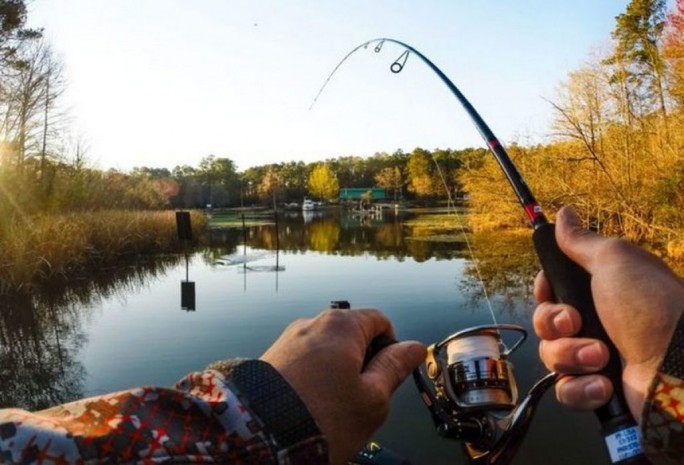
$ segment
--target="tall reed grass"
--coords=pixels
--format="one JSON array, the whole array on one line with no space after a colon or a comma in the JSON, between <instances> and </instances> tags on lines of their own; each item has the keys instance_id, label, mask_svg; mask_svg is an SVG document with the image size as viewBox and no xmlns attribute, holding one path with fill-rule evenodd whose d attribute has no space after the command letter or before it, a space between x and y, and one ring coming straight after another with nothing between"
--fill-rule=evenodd
<instances>
[{"instance_id":1,"label":"tall reed grass","mask_svg":"<svg viewBox=\"0 0 684 465\"><path fill-rule=\"evenodd\" d=\"M176 233L175 213L171 211L98 211L94 212L60 214L44 214L18 218L0 225L0 293L21 291L52 278L86 274L90 270L121 263L127 258L137 255L179 251L181 246ZM193 231L197 234L206 227L207 219L201 212L191 212Z\"/></svg>"}]
</instances>

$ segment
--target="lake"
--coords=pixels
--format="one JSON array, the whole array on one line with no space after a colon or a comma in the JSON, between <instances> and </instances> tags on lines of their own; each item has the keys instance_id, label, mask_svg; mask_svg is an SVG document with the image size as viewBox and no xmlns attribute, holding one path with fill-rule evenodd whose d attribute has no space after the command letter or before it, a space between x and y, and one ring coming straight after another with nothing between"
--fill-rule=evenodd
<instances>
[{"instance_id":1,"label":"lake","mask_svg":"<svg viewBox=\"0 0 684 465\"><path fill-rule=\"evenodd\" d=\"M258 357L293 319L314 316L335 300L349 300L353 307L377 307L389 316L400 339L417 339L428 345L469 326L492 323L492 317L463 237L455 237L458 221L434 229L420 223L421 214L385 212L381 215L358 217L337 212L303 214L297 211L281 213L277 227L268 216L248 219L251 227L213 231L186 255L161 256L125 268L106 270L89 277L55 285L40 294L18 298L0 298L0 407L17 406L35 409L79 398L146 384L170 386L187 372L198 370L218 359L238 356ZM473 235L469 240L497 322L521 324L531 332L527 341L512 357L519 386L523 393L546 372L537 357L537 340L531 329L531 283L537 268L528 234ZM559 408L551 390L541 403L526 440L516 457L515 464L608 464L593 414L572 412ZM395 395L389 419L375 437L381 444L418 465L464 464L460 444L440 438L410 378ZM188 293L181 303L183 280L194 283L194 301Z\"/></svg>"}]
</instances>

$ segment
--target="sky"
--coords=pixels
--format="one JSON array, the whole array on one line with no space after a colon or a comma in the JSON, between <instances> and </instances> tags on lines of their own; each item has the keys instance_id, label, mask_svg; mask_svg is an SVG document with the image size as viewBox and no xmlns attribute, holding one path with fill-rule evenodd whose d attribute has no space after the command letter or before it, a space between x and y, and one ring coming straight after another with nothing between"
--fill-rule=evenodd
<instances>
[{"instance_id":1,"label":"sky","mask_svg":"<svg viewBox=\"0 0 684 465\"><path fill-rule=\"evenodd\" d=\"M372 38L389 37L406 42L425 54L453 80L504 144L542 142L548 139L553 115L548 100L556 99L558 85L573 71L589 60L593 51L608 46L616 15L624 11L628 0L521 0L344 0L33 0L29 5L29 25L44 28L45 35L64 64L67 89L63 99L73 133L86 142L88 160L98 168L127 170L140 166L172 169L176 165L197 166L202 158L211 154L232 159L241 171L253 166L296 160L308 162L349 155L365 156L398 150L477 147L484 145L464 111L437 77L415 57L410 57L402 72L394 75L389 68L403 49L387 43L377 55L372 48L358 50L342 65L312 109L308 108L330 72L349 51Z\"/></svg>"}]
</instances>

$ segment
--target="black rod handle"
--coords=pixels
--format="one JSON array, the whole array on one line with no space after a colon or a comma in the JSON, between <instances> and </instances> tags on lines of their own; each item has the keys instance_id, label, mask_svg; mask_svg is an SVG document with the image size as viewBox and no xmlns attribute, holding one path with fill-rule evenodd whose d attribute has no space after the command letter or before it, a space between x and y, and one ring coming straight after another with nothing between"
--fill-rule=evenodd
<instances>
[{"instance_id":1,"label":"black rod handle","mask_svg":"<svg viewBox=\"0 0 684 465\"><path fill-rule=\"evenodd\" d=\"M382 334L375 337L371 342L364 357L363 366L365 368L372 358L379 352L386 347L395 343L399 341L386 335Z\"/></svg>"},{"instance_id":2,"label":"black rod handle","mask_svg":"<svg viewBox=\"0 0 684 465\"><path fill-rule=\"evenodd\" d=\"M547 223L536 228L533 234L533 242L543 270L557 301L571 305L580 312L582 319L582 327L577 336L601 340L608 346L610 354L609 364L600 372L612 381L615 393L609 402L595 411L602 426L602 431L612 464L628 465L648 464L639 443L639 434L638 427L627 406L622 387L622 368L618 351L608 336L598 317L591 293L591 275L560 250L555 237L555 224Z\"/></svg>"}]
</instances>

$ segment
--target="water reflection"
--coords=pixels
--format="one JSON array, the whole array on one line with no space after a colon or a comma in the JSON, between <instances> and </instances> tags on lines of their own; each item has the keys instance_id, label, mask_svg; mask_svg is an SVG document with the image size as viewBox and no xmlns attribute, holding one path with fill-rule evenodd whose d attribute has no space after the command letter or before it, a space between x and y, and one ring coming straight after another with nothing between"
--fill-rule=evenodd
<instances>
[{"instance_id":1,"label":"water reflection","mask_svg":"<svg viewBox=\"0 0 684 465\"><path fill-rule=\"evenodd\" d=\"M199 297L195 295L194 280L190 282L189 265L184 255L158 257L123 268L108 270L68 282L54 283L38 292L14 297L0 295L0 405L37 409L83 397L85 369L79 360L79 351L88 341L88 326L94 308L104 299L119 295L122 300L146 287L157 278L164 276L170 267L185 266L185 280L181 279L180 306L186 310L194 310L203 290L202 281L198 282ZM284 270L285 257L279 262L280 253L296 254L313 251L328 255L355 256L367 255L383 260L393 259L400 262L408 258L420 263L433 259L446 260L465 256L466 248L456 225L438 230L409 225L405 221L413 217L391 212L372 217L350 216L313 212L305 217L298 213L280 218L278 226L269 224L248 227L246 231L239 229L210 230L193 251L203 262L212 266L221 256L243 253L246 249L275 251L275 288L278 292L278 271ZM488 293L503 296L503 303L510 312L516 313L516 303L526 300L530 294L530 285L537 268L528 236L498 234L494 235L475 235L469 239L479 267L479 274L487 285ZM466 262L465 275L456 279L473 302L483 298L483 290L477 283L478 272L471 262ZM247 289L248 271L243 270L243 290Z\"/></svg>"},{"instance_id":2,"label":"water reflection","mask_svg":"<svg viewBox=\"0 0 684 465\"><path fill-rule=\"evenodd\" d=\"M485 298L484 281L487 294L499 294L504 297L503 304L509 312L515 313L517 303L528 302L531 296L533 278L540 268L531 243L531 232L526 230L514 232L499 231L468 234L472 258L458 221L454 218L453 225L441 223L439 227L406 224L420 214L388 211L378 215L348 215L342 212L323 213L317 210L299 213L288 212L280 218L278 228L274 224L251 227L246 232L246 245L253 249L278 250L292 252L312 251L343 256L369 255L381 259L393 259L401 261L409 257L419 263L434 259L466 258L468 262L461 285L474 303ZM231 236L236 245L231 253L235 253L242 234L238 229L220 231L224 238ZM214 247L204 252L208 263L215 263L219 257Z\"/></svg>"},{"instance_id":3,"label":"water reflection","mask_svg":"<svg viewBox=\"0 0 684 465\"><path fill-rule=\"evenodd\" d=\"M148 281L163 274L167 268L178 264L181 258L176 256L165 256L123 268L102 271L86 278L73 280L69 282L54 282L37 292L26 294L0 297L0 407L13 406L30 409L39 409L83 397L86 372L79 360L79 351L88 341L86 326L92 316L91 307L102 299L118 295L124 296L145 286Z\"/></svg>"},{"instance_id":4,"label":"water reflection","mask_svg":"<svg viewBox=\"0 0 684 465\"><path fill-rule=\"evenodd\" d=\"M281 217L277 237L275 223L248 228L247 243L250 247L258 249L276 250L277 245L281 251L295 252L314 251L330 254L348 256L368 254L378 258L395 258L400 260L410 257L420 262L433 258L448 259L463 256L464 245L462 241L442 241L434 239L435 230L406 225L405 221L415 215L400 215L391 211L378 215L348 215L336 211L325 213L314 211L309 212L285 214ZM459 235L457 223L453 227L441 231ZM240 234L237 229L233 233L237 239Z\"/></svg>"},{"instance_id":5,"label":"water reflection","mask_svg":"<svg viewBox=\"0 0 684 465\"><path fill-rule=\"evenodd\" d=\"M333 299L348 299L354 305L377 305L390 317L399 336L432 343L462 328L491 322L478 281L478 269L491 297L498 321L523 324L530 330L531 282L537 269L529 234L479 234L468 237L479 268L475 268L456 222L443 221L438 228L411 216L386 213L374 219L314 212L308 219L298 211L275 224L260 223L251 227L209 231L191 253L188 264L183 255L169 256L53 286L38 293L11 298L0 296L0 407L15 406L36 409L78 398L144 384L170 385L181 376L225 356L258 357L293 319L314 316ZM602 447L593 416L580 417L559 409L550 395L540 411L516 463L595 463ZM376 438L414 463L456 464L457 446L438 438L414 387L408 382L396 394L390 418ZM536 345L531 341L516 352L518 385L525 389L546 371L538 360ZM248 266L286 267L286 273L245 272L243 265L219 266L216 260L223 256L262 256ZM179 282L196 282L196 312L179 312ZM582 448L566 447L569 431Z\"/></svg>"},{"instance_id":6,"label":"water reflection","mask_svg":"<svg viewBox=\"0 0 684 465\"><path fill-rule=\"evenodd\" d=\"M531 308L527 303L532 299L532 288L534 277L540 269L532 244L531 231L522 230L515 232L489 232L470 235L470 242L474 256L467 264L461 286L475 303L485 298L485 288L488 295L500 295L500 306L511 316L528 313ZM485 284L484 288L480 285L479 276Z\"/></svg>"},{"instance_id":7,"label":"water reflection","mask_svg":"<svg viewBox=\"0 0 684 465\"><path fill-rule=\"evenodd\" d=\"M186 273L185 280L181 281L181 294L181 309L187 311L196 311L196 305L195 282L190 280L189 275L189 256L187 252L184 255L185 263L185 267Z\"/></svg>"}]
</instances>

